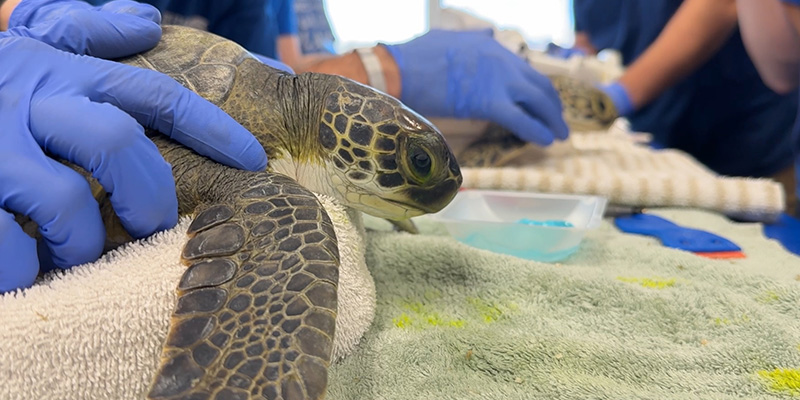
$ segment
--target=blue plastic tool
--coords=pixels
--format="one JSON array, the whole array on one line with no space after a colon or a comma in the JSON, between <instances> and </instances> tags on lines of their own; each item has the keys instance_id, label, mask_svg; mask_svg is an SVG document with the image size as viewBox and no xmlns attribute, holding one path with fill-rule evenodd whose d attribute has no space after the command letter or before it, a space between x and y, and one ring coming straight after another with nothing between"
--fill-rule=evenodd
<instances>
[{"instance_id":1,"label":"blue plastic tool","mask_svg":"<svg viewBox=\"0 0 800 400\"><path fill-rule=\"evenodd\" d=\"M792 217L784 213L780 217L775 223L764 225L763 229L765 236L779 241L785 249L795 254L800 255L800 220Z\"/></svg>"},{"instance_id":2,"label":"blue plastic tool","mask_svg":"<svg viewBox=\"0 0 800 400\"><path fill-rule=\"evenodd\" d=\"M661 217L651 214L639 213L615 218L615 224L623 232L657 237L665 246L688 251L713 258L722 258L743 257L740 247L731 241L720 236L706 231L680 226Z\"/></svg>"}]
</instances>

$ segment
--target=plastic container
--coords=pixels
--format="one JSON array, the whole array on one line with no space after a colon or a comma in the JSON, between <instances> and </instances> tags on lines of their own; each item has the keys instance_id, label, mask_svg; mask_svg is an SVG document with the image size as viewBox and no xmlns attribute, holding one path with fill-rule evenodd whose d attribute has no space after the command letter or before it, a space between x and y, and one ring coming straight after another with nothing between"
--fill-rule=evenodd
<instances>
[{"instance_id":1,"label":"plastic container","mask_svg":"<svg viewBox=\"0 0 800 400\"><path fill-rule=\"evenodd\" d=\"M473 190L462 190L447 207L431 217L444 224L451 235L459 241L473 247L533 260L548 262L563 260L578 250L579 246L588 230L595 228L601 223L607 200L597 196L547 194L513 191ZM525 219L541 222L536 224L524 223Z\"/></svg>"}]
</instances>

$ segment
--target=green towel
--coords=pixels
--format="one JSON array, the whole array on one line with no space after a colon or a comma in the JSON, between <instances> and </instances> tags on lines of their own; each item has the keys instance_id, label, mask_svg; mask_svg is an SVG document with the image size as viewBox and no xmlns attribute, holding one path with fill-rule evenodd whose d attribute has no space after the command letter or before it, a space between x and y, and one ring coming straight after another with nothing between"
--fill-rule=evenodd
<instances>
[{"instance_id":1,"label":"green towel","mask_svg":"<svg viewBox=\"0 0 800 400\"><path fill-rule=\"evenodd\" d=\"M732 260L712 260L682 251L664 248L655 239L619 233L609 221L588 235L578 252L562 263L550 264L529 261L470 248L449 237L443 226L423 217L418 221L422 235L387 232L381 220L367 218L367 227L384 230L368 235L367 261L376 284L377 306L375 321L354 353L335 365L330 374L329 399L673 399L800 398L800 259L762 236L760 224L734 224L720 216L707 212L673 209L656 212L680 224L721 233L741 246L748 258Z\"/></svg>"}]
</instances>

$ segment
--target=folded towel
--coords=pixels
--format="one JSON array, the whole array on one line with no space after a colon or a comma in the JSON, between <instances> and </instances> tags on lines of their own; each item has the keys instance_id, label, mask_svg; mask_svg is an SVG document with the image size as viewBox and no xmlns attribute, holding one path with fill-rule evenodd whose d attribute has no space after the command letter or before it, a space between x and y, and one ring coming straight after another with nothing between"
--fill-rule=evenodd
<instances>
[{"instance_id":1,"label":"folded towel","mask_svg":"<svg viewBox=\"0 0 800 400\"><path fill-rule=\"evenodd\" d=\"M774 221L785 208L785 194L781 185L774 180L720 176L705 167L688 154L674 149L656 150L641 144L647 135L632 134L624 120L619 120L606 132L573 132L568 140L545 148L526 145L500 168L462 168L465 188L523 190L546 192L585 194L606 196L612 203L649 207L689 207L717 211L736 218L752 221Z\"/></svg>"},{"instance_id":2,"label":"folded towel","mask_svg":"<svg viewBox=\"0 0 800 400\"><path fill-rule=\"evenodd\" d=\"M158 366L162 343L166 335L170 316L176 300L175 288L186 267L178 262L190 220L185 218L173 229L113 251L94 263L76 267L62 273L49 276L28 290L0 296L0 399L18 400L41 399L141 399L147 391L153 374ZM363 226L360 213L347 211L328 197L319 197L332 219L339 243L341 262L338 295L338 316L334 344L334 358L339 358L352 351L373 320L375 307L375 287L364 260Z\"/></svg>"}]
</instances>

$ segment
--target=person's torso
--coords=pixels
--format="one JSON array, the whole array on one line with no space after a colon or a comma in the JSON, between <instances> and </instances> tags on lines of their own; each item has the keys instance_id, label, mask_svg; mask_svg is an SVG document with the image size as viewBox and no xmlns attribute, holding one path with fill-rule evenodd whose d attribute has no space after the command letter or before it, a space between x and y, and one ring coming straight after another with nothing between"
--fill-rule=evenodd
<instances>
[{"instance_id":1,"label":"person's torso","mask_svg":"<svg viewBox=\"0 0 800 400\"><path fill-rule=\"evenodd\" d=\"M335 39L325 10L325 5L323 0L295 0L295 11L297 16L298 30L298 34L302 52L305 54L324 53L335 54L334 43Z\"/></svg>"},{"instance_id":2,"label":"person's torso","mask_svg":"<svg viewBox=\"0 0 800 400\"><path fill-rule=\"evenodd\" d=\"M277 58L276 45L282 23L280 10L291 0L237 0L215 1L185 0L138 0L141 2L153 5L162 12L162 24L172 24L189 26L208 31L234 41L251 51L272 58ZM88 0L92 4L102 4L109 0Z\"/></svg>"},{"instance_id":3,"label":"person's torso","mask_svg":"<svg viewBox=\"0 0 800 400\"><path fill-rule=\"evenodd\" d=\"M737 29L718 52L695 72L664 92L656 99L630 117L634 129L652 133L660 145L685 150L720 174L764 176L786 166L790 159L790 131L798 101L797 94L781 97L763 84L743 45L740 34ZM611 48L621 52L627 66L642 55L658 36L681 5L683 0L574 0L576 28L587 32L594 46L600 49Z\"/></svg>"}]
</instances>

